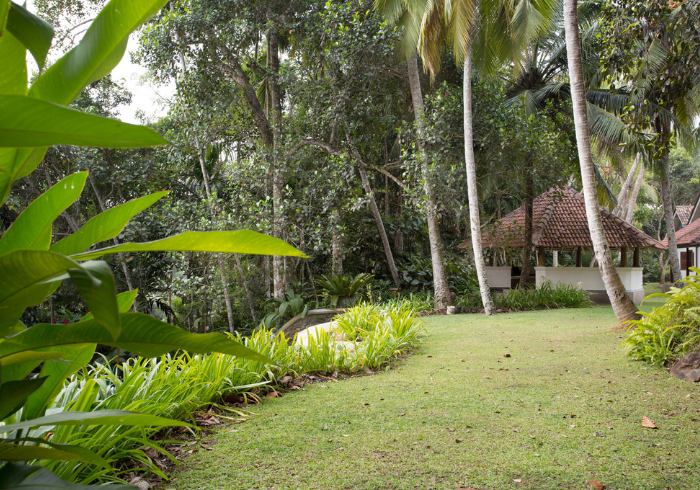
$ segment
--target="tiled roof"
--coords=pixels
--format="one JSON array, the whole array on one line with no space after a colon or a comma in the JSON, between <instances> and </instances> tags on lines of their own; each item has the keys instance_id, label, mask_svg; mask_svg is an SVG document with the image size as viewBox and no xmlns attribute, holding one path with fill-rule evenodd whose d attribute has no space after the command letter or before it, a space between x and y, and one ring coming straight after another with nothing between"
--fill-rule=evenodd
<instances>
[{"instance_id":1,"label":"tiled roof","mask_svg":"<svg viewBox=\"0 0 700 490\"><path fill-rule=\"evenodd\" d=\"M700 246L700 220L697 220L676 231L676 238L677 246L691 245L694 246ZM665 248L668 248L668 238L666 238L661 242Z\"/></svg>"},{"instance_id":2,"label":"tiled roof","mask_svg":"<svg viewBox=\"0 0 700 490\"><path fill-rule=\"evenodd\" d=\"M681 205L676 207L676 213L681 221L682 225L685 226L688 224L692 213L693 207L692 205Z\"/></svg>"},{"instance_id":3,"label":"tiled roof","mask_svg":"<svg viewBox=\"0 0 700 490\"><path fill-rule=\"evenodd\" d=\"M592 248L583 195L568 186L551 189L534 200L533 225L533 245L550 249L574 249L578 247ZM487 248L522 248L525 243L524 235L525 221L525 206L521 207L485 229L482 236L483 246ZM618 248L622 247L664 249L663 245L629 223L601 207L604 231L610 248Z\"/></svg>"}]
</instances>

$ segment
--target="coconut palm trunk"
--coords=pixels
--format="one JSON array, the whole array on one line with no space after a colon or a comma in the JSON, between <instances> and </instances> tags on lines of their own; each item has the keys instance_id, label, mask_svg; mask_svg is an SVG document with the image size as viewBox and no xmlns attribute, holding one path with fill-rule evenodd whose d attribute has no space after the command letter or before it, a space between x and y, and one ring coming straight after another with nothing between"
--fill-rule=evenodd
<instances>
[{"instance_id":1,"label":"coconut palm trunk","mask_svg":"<svg viewBox=\"0 0 700 490\"><path fill-rule=\"evenodd\" d=\"M424 145L425 135L424 108L417 61L417 56L414 54L407 59L409 83L418 133L418 145L420 156L424 191L426 202L425 210L428 229L433 274L434 300L436 309L443 309L452 304L442 253L436 201L431 181L427 156Z\"/></svg>"},{"instance_id":2,"label":"coconut palm trunk","mask_svg":"<svg viewBox=\"0 0 700 490\"><path fill-rule=\"evenodd\" d=\"M633 216L640 189L644 179L645 167L644 161L642 160L639 167L638 174L636 178L634 186L631 193L623 219L628 222L632 223Z\"/></svg>"},{"instance_id":3,"label":"coconut palm trunk","mask_svg":"<svg viewBox=\"0 0 700 490\"><path fill-rule=\"evenodd\" d=\"M488 316L496 313L486 274L481 238L480 214L478 200L475 157L473 147L473 129L471 84L472 62L472 43L471 38L467 41L463 70L463 97L464 141L465 162L467 179L471 237L475 264L484 311Z\"/></svg>"},{"instance_id":4,"label":"coconut palm trunk","mask_svg":"<svg viewBox=\"0 0 700 490\"><path fill-rule=\"evenodd\" d=\"M621 190L618 196L617 203L612 213L624 218L628 208L628 201L632 187L633 180L640 164L641 158L641 152L638 152L636 156L635 161L621 187Z\"/></svg>"},{"instance_id":5,"label":"coconut palm trunk","mask_svg":"<svg viewBox=\"0 0 700 490\"><path fill-rule=\"evenodd\" d=\"M591 152L586 100L586 92L584 80L578 21L577 0L564 0L564 19L568 64L577 144L588 224L595 254L610 301L618 321L623 325L638 318L637 309L629 297L613 263L611 252L605 237L599 205L597 200L596 183Z\"/></svg>"}]
</instances>

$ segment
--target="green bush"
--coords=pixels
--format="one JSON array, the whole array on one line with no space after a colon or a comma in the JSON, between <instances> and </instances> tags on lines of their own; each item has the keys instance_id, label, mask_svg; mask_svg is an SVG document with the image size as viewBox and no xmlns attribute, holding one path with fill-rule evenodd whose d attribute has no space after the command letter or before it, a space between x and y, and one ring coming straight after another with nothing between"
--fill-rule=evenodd
<instances>
[{"instance_id":1,"label":"green bush","mask_svg":"<svg viewBox=\"0 0 700 490\"><path fill-rule=\"evenodd\" d=\"M664 366L697 349L700 344L700 278L696 275L685 278L686 285L682 288L673 288L667 293L654 294L647 297L659 296L666 298L666 302L663 306L653 309L651 313L641 312L642 319L631 322L636 328L630 332L628 338L623 343L630 357L656 365ZM691 266L691 270L698 274L700 270Z\"/></svg>"},{"instance_id":2,"label":"green bush","mask_svg":"<svg viewBox=\"0 0 700 490\"><path fill-rule=\"evenodd\" d=\"M374 277L371 274L361 273L353 277L350 275L344 275L322 276L317 280L317 284L323 288L325 294L328 298L330 304L334 307L338 305L345 306L345 302L352 302L360 289Z\"/></svg>"},{"instance_id":3,"label":"green bush","mask_svg":"<svg viewBox=\"0 0 700 490\"><path fill-rule=\"evenodd\" d=\"M589 307L593 305L588 292L576 286L558 284L552 285L551 281L547 281L539 288L510 289L507 293L495 293L493 298L496 308L518 310L534 310L564 308L580 308ZM457 299L457 305L467 309L484 308L480 296L464 296Z\"/></svg>"}]
</instances>

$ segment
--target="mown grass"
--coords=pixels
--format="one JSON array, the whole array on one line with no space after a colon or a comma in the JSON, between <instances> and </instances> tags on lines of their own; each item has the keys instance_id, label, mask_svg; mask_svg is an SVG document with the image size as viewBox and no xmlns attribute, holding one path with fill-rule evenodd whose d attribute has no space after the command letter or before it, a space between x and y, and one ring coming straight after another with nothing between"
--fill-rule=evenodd
<instances>
[{"instance_id":1,"label":"mown grass","mask_svg":"<svg viewBox=\"0 0 700 490\"><path fill-rule=\"evenodd\" d=\"M610 307L511 313L488 318L483 315L434 316L425 319L428 334L420 351L385 373L333 383L318 384L255 407L250 422L223 428L212 437L217 443L210 451L194 454L165 488L190 489L250 488L291 489L395 489L414 488L453 489L464 487L483 489L583 489L592 478L612 489L700 489L700 461L697 456L700 387L673 379L664 370L628 360L619 346L624 332L609 330L616 324ZM661 427L660 431L640 427L643 414Z\"/></svg>"}]
</instances>

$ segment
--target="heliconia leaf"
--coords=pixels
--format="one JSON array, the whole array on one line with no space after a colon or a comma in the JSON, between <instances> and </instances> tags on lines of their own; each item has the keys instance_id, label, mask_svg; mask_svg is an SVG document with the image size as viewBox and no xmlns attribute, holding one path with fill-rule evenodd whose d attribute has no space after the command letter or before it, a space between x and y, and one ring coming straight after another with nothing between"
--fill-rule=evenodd
<instances>
[{"instance_id":1,"label":"heliconia leaf","mask_svg":"<svg viewBox=\"0 0 700 490\"><path fill-rule=\"evenodd\" d=\"M7 32L0 37L0 57L3 61L3 68L0 72L0 94L9 94L26 95L27 91L26 49L11 33ZM0 6L3 5L4 0L0 0Z\"/></svg>"},{"instance_id":2,"label":"heliconia leaf","mask_svg":"<svg viewBox=\"0 0 700 490\"><path fill-rule=\"evenodd\" d=\"M22 314L27 307L36 305L42 302L54 287L49 281L73 268L79 268L80 265L67 257L47 251L33 250L16 250L0 256L0 337L6 336L10 329L14 327Z\"/></svg>"},{"instance_id":3,"label":"heliconia leaf","mask_svg":"<svg viewBox=\"0 0 700 490\"><path fill-rule=\"evenodd\" d=\"M182 426L193 427L188 423L153 415L121 410L97 410L89 412L66 411L26 421L0 426L0 433L7 433L22 429L43 426L71 425L76 426L107 425L125 425L165 427L170 426Z\"/></svg>"},{"instance_id":4,"label":"heliconia leaf","mask_svg":"<svg viewBox=\"0 0 700 490\"><path fill-rule=\"evenodd\" d=\"M108 118L85 113L50 102L19 95L0 95L0 148L31 148L58 145L71 145L116 148L156 146L168 143L154 131L146 127L126 123Z\"/></svg>"},{"instance_id":5,"label":"heliconia leaf","mask_svg":"<svg viewBox=\"0 0 700 490\"><path fill-rule=\"evenodd\" d=\"M44 364L39 375L43 381L43 385L28 397L24 407L23 418L30 419L42 416L51 403L62 389L65 379L73 374L90 362L95 351L96 344L80 344L56 348L62 355L60 360L55 361L47 360Z\"/></svg>"},{"instance_id":6,"label":"heliconia leaf","mask_svg":"<svg viewBox=\"0 0 700 490\"><path fill-rule=\"evenodd\" d=\"M111 0L101 11L92 23L79 44L49 68L36 81L30 89L30 96L66 105L71 103L84 87L101 74L106 74L117 64L123 55L124 43L131 32L138 28L166 4L166 0Z\"/></svg>"},{"instance_id":7,"label":"heliconia leaf","mask_svg":"<svg viewBox=\"0 0 700 490\"><path fill-rule=\"evenodd\" d=\"M12 2L7 21L6 30L13 34L32 54L40 69L43 68L48 52L51 46L54 33L52 26L47 22L28 11L24 7Z\"/></svg>"},{"instance_id":8,"label":"heliconia leaf","mask_svg":"<svg viewBox=\"0 0 700 490\"><path fill-rule=\"evenodd\" d=\"M0 0L0 37L4 36L5 32L7 17L9 13L10 5L10 0Z\"/></svg>"},{"instance_id":9,"label":"heliconia leaf","mask_svg":"<svg viewBox=\"0 0 700 490\"><path fill-rule=\"evenodd\" d=\"M0 255L16 249L29 249L48 250L50 244L52 225L56 218L66 209L77 200L82 192L88 173L84 171L67 176L37 198L20 214L0 239Z\"/></svg>"},{"instance_id":10,"label":"heliconia leaf","mask_svg":"<svg viewBox=\"0 0 700 490\"><path fill-rule=\"evenodd\" d=\"M90 261L83 264L81 268L71 269L69 273L73 283L77 288L88 307L91 311L95 320L109 331L113 338L117 338L121 327L120 313L117 302L115 280L109 265L102 261ZM95 279L100 282L96 285Z\"/></svg>"},{"instance_id":11,"label":"heliconia leaf","mask_svg":"<svg viewBox=\"0 0 700 490\"><path fill-rule=\"evenodd\" d=\"M121 313L125 313L129 311L133 305L135 299L138 293L138 289L128 291L121 293L117 295L117 302L118 308ZM86 320L91 319L94 317L92 312L88 312L81 320Z\"/></svg>"},{"instance_id":12,"label":"heliconia leaf","mask_svg":"<svg viewBox=\"0 0 700 490\"><path fill-rule=\"evenodd\" d=\"M16 439L0 439L0 460L9 461L22 461L47 459L76 460L87 462L106 468L111 468L110 464L105 459L86 448L75 445L54 443L44 439L27 437ZM29 442L34 445L18 445L22 442ZM49 446L48 448L40 447L39 445ZM44 450L36 452L31 450Z\"/></svg>"},{"instance_id":13,"label":"heliconia leaf","mask_svg":"<svg viewBox=\"0 0 700 490\"><path fill-rule=\"evenodd\" d=\"M129 252L160 251L181 251L214 252L307 257L307 256L282 240L249 230L232 231L187 232L160 240L142 243L127 243L83 253L72 255L73 259L82 261L97 258L109 254Z\"/></svg>"},{"instance_id":14,"label":"heliconia leaf","mask_svg":"<svg viewBox=\"0 0 700 490\"><path fill-rule=\"evenodd\" d=\"M142 197L112 208L92 218L76 232L61 240L50 247L51 251L67 255L73 255L84 251L97 243L114 238L121 232L131 218L149 207L166 195L170 191L162 191Z\"/></svg>"},{"instance_id":15,"label":"heliconia leaf","mask_svg":"<svg viewBox=\"0 0 700 490\"><path fill-rule=\"evenodd\" d=\"M42 361L50 359L59 359L62 357L62 353L57 351L26 351L18 354L6 357L0 360L0 365L3 369L3 382L5 381L4 376L7 371L6 367L14 364L18 364L28 362L36 362L36 366ZM32 370L32 367L28 372Z\"/></svg>"},{"instance_id":16,"label":"heliconia leaf","mask_svg":"<svg viewBox=\"0 0 700 490\"><path fill-rule=\"evenodd\" d=\"M13 148L4 148L0 147L0 205L4 203L8 197L12 183L18 179L32 172L41 162L48 148L17 149Z\"/></svg>"},{"instance_id":17,"label":"heliconia leaf","mask_svg":"<svg viewBox=\"0 0 700 490\"><path fill-rule=\"evenodd\" d=\"M35 379L4 382L0 385L0 419L1 421L21 408L25 401L44 384L47 378L35 378Z\"/></svg>"},{"instance_id":18,"label":"heliconia leaf","mask_svg":"<svg viewBox=\"0 0 700 490\"><path fill-rule=\"evenodd\" d=\"M156 357L180 349L195 353L217 352L265 363L272 363L273 361L223 334L218 333L202 334L192 334L148 315L137 313L126 313L121 315L122 329L117 340L113 341L109 332L93 319L66 325L38 324L0 343L0 359L26 351L89 343L100 343L124 349L144 357Z\"/></svg>"}]
</instances>

